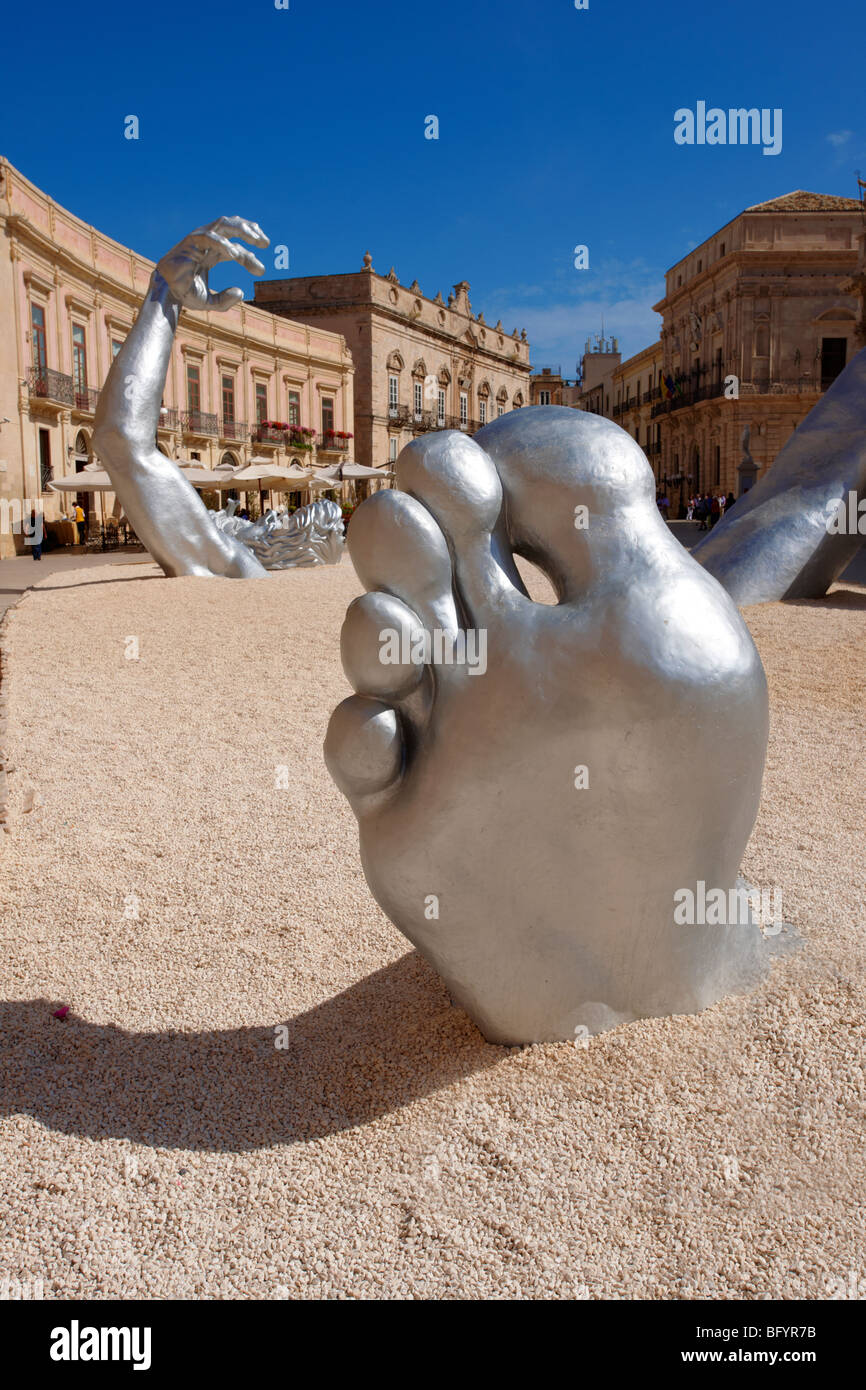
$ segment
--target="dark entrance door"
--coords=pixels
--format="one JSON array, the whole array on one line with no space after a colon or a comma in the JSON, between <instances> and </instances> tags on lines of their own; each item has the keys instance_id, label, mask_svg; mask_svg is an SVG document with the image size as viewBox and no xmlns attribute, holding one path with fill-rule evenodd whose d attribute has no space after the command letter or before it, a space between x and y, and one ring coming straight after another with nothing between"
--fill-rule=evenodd
<instances>
[{"instance_id":1,"label":"dark entrance door","mask_svg":"<svg viewBox=\"0 0 866 1390\"><path fill-rule=\"evenodd\" d=\"M847 344L847 338L823 338L821 354L821 387L822 391L828 388L844 368L846 364Z\"/></svg>"}]
</instances>

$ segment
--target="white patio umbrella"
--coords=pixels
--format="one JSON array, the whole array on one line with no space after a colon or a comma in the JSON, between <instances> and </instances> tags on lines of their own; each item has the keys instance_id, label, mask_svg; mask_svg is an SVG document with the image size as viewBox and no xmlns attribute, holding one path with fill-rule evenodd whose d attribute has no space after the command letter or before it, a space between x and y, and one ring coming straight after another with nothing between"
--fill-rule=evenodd
<instances>
[{"instance_id":1,"label":"white patio umbrella","mask_svg":"<svg viewBox=\"0 0 866 1390\"><path fill-rule=\"evenodd\" d=\"M245 484L252 483L258 486L261 507L263 506L262 497L263 489L285 491L294 490L308 486L312 474L311 470L304 469L294 464L285 467L266 462L261 464L252 464L233 472L231 479L231 486L246 491L250 490Z\"/></svg>"},{"instance_id":2,"label":"white patio umbrella","mask_svg":"<svg viewBox=\"0 0 866 1390\"><path fill-rule=\"evenodd\" d=\"M53 481L49 485L53 491L64 493L90 492L100 494L100 507L101 521L104 526L104 492L114 491L114 484L106 471L91 463L79 472Z\"/></svg>"}]
</instances>

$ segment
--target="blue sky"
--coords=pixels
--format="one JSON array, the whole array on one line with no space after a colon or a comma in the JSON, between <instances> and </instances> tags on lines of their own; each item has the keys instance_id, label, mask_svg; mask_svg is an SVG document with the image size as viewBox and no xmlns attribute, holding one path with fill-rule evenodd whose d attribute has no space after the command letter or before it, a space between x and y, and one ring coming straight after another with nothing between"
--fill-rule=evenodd
<instances>
[{"instance_id":1,"label":"blue sky","mask_svg":"<svg viewBox=\"0 0 866 1390\"><path fill-rule=\"evenodd\" d=\"M436 5L395 0L291 0L287 11L266 0L184 6L159 0L131 7L96 0L88 6L16 6L4 22L4 48L18 59L5 65L0 152L45 191L97 227L154 259L193 227L226 211L258 219L273 243L289 247L290 275L357 269L367 248L382 274L394 265L404 284L417 277L426 295L468 279L475 311L529 331L534 363L559 363L570 374L587 336L604 324L629 355L657 337L659 320L649 307L662 295L662 271L746 206L798 188L855 195L855 168L866 178L866 100L862 73L866 20L864 0L834 0L832 7L793 0L743 0L675 6L627 0L589 0L589 10L577 11L572 0L444 0ZM676 146L673 113L700 100L711 106L783 109L783 151L767 157L758 146ZM139 116L140 140L124 140L124 117ZM588 245L590 269L575 271L573 247ZM425 116L439 118L439 140L424 139ZM217 272L217 287L238 278Z\"/></svg>"}]
</instances>

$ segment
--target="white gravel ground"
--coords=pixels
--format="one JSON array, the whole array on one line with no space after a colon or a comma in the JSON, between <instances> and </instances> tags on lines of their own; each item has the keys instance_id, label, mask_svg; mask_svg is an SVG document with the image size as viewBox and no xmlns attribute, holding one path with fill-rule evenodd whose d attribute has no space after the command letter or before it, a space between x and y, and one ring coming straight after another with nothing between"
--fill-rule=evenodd
<instances>
[{"instance_id":1,"label":"white gravel ground","mask_svg":"<svg viewBox=\"0 0 866 1390\"><path fill-rule=\"evenodd\" d=\"M359 584L347 560L339 568L292 572L260 581L165 579L149 563L53 576L10 612L2 642L10 759L8 832L0 837L2 917L2 1128L0 1132L0 1280L39 1281L52 1298L827 1298L834 1279L864 1278L863 1072L866 590L838 589L820 604L765 605L746 613L769 673L774 723L761 813L743 868L752 883L781 886L785 911L807 942L759 991L695 1016L630 1024L588 1043L509 1050L488 1045L370 898L360 867L354 818L325 773L320 750L331 707L348 692L339 664L338 627ZM125 659L127 638L139 638L139 660Z\"/></svg>"}]
</instances>

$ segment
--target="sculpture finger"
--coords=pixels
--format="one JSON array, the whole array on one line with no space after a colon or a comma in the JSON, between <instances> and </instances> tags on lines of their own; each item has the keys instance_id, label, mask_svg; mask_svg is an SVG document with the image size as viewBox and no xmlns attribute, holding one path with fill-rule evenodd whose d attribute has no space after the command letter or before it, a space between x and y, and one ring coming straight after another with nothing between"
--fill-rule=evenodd
<instances>
[{"instance_id":1,"label":"sculpture finger","mask_svg":"<svg viewBox=\"0 0 866 1390\"><path fill-rule=\"evenodd\" d=\"M251 273L257 275L263 274L265 268L253 252L212 230L204 230L196 233L189 239L193 246L205 256L207 265L211 266L223 261L234 260Z\"/></svg>"},{"instance_id":2,"label":"sculpture finger","mask_svg":"<svg viewBox=\"0 0 866 1390\"><path fill-rule=\"evenodd\" d=\"M270 243L268 238L257 223L248 220L237 216L223 216L207 226L206 230L212 231L221 236L237 237L262 249L266 248Z\"/></svg>"}]
</instances>

